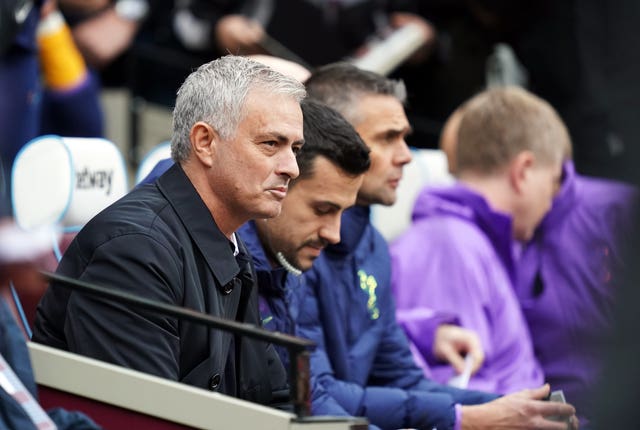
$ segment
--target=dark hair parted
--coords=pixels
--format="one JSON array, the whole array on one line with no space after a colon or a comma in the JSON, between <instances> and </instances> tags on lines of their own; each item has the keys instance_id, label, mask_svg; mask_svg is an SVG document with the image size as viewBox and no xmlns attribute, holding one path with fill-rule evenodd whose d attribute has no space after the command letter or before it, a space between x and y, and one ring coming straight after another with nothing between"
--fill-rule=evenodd
<instances>
[{"instance_id":1,"label":"dark hair parted","mask_svg":"<svg viewBox=\"0 0 640 430\"><path fill-rule=\"evenodd\" d=\"M296 155L300 173L298 180L312 176L314 172L314 162L317 157L323 156L347 174L355 176L362 174L367 171L370 165L369 149L351 124L337 112L329 107L319 102L305 99L301 103L304 122L303 121L305 143Z\"/></svg>"},{"instance_id":2,"label":"dark hair parted","mask_svg":"<svg viewBox=\"0 0 640 430\"><path fill-rule=\"evenodd\" d=\"M315 70L305 83L309 98L320 101L336 110L350 122L354 125L358 123L356 103L364 96L371 95L381 95L394 97L404 104L406 100L406 87L402 81L389 79L377 73L360 69L348 63L340 62L327 65Z\"/></svg>"}]
</instances>

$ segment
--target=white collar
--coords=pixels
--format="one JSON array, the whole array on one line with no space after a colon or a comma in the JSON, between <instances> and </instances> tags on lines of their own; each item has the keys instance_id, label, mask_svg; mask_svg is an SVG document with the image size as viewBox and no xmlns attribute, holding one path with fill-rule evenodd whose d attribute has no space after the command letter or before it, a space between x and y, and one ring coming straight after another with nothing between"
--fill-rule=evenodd
<instances>
[{"instance_id":1,"label":"white collar","mask_svg":"<svg viewBox=\"0 0 640 430\"><path fill-rule=\"evenodd\" d=\"M231 238L231 243L233 244L234 248L233 254L235 258L239 253L239 249L236 234L237 233L233 232Z\"/></svg>"}]
</instances>

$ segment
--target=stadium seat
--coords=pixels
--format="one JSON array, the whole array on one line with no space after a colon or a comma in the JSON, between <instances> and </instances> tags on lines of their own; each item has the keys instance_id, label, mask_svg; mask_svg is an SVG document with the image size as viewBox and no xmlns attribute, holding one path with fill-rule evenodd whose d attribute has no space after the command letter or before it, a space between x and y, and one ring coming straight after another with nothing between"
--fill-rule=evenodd
<instances>
[{"instance_id":1,"label":"stadium seat","mask_svg":"<svg viewBox=\"0 0 640 430\"><path fill-rule=\"evenodd\" d=\"M159 144L147 153L143 158L136 173L135 184L139 184L153 169L160 160L171 158L170 141L166 141Z\"/></svg>"},{"instance_id":2,"label":"stadium seat","mask_svg":"<svg viewBox=\"0 0 640 430\"><path fill-rule=\"evenodd\" d=\"M118 148L110 141L100 138L69 138L51 135L47 135L35 139L26 144L17 156L12 169L12 198L15 221L23 228L30 229L51 225L59 225L66 231L78 229L101 210L121 197L128 191L127 174L123 157Z\"/></svg>"},{"instance_id":3,"label":"stadium seat","mask_svg":"<svg viewBox=\"0 0 640 430\"><path fill-rule=\"evenodd\" d=\"M127 173L123 157L119 149L111 142L102 138L71 138L52 135L46 135L34 139L26 144L18 154L12 168L12 185L11 194L15 222L21 228L30 231L57 227L57 234L51 234L51 252L39 263L47 270L54 271L64 251L74 236L86 222L107 206L123 196L128 190ZM36 291L28 286L16 285L26 318L26 323L31 324L35 315L35 308L43 291Z\"/></svg>"}]
</instances>

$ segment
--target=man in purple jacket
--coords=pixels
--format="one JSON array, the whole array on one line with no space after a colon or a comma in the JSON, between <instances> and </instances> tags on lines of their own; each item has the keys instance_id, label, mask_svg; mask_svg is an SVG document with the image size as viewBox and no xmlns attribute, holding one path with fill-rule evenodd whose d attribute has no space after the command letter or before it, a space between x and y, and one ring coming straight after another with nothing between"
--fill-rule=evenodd
<instances>
[{"instance_id":1,"label":"man in purple jacket","mask_svg":"<svg viewBox=\"0 0 640 430\"><path fill-rule=\"evenodd\" d=\"M517 265L518 278L516 292L529 327L536 355L544 371L546 380L556 389L562 389L566 397L583 413L591 414L595 405L591 404L601 369L601 362L598 353L605 335L610 332L613 321L613 300L620 283L624 251L621 244L622 235L631 231L637 207L638 192L636 188L620 182L576 174L571 155L572 147L567 141L561 189L554 199L552 207L537 228L533 238L525 246ZM463 105L450 118L442 133L441 147L446 153L451 173L455 174L455 151L459 121L464 109Z\"/></svg>"},{"instance_id":2,"label":"man in purple jacket","mask_svg":"<svg viewBox=\"0 0 640 430\"><path fill-rule=\"evenodd\" d=\"M566 129L554 110L544 101L520 89L506 88L485 91L468 102L459 126L457 153L457 172L460 182L450 188L426 189L418 196L413 213L413 224L391 247L392 263L392 284L399 309L418 311L422 307L456 313L463 327L475 330L480 337L486 356L484 365L470 381L471 388L503 393L539 386L544 378L541 368L534 355L529 332L513 289L516 279L514 240L528 240L549 208L560 181L563 150L569 139ZM436 366L431 368L435 380L445 381L453 375L449 367ZM419 325L405 325L412 339L421 337Z\"/></svg>"},{"instance_id":3,"label":"man in purple jacket","mask_svg":"<svg viewBox=\"0 0 640 430\"><path fill-rule=\"evenodd\" d=\"M575 173L572 161L565 161L562 188L554 200L552 208L542 221L533 238L526 246L518 266L518 280L516 292L531 332L534 348L549 383L564 391L566 397L584 414L591 414L595 406L592 402L601 369L600 352L604 339L611 331L614 319L614 297L621 281L621 271L624 263L621 239L632 231L637 194L635 187L614 181L587 177Z\"/></svg>"}]
</instances>

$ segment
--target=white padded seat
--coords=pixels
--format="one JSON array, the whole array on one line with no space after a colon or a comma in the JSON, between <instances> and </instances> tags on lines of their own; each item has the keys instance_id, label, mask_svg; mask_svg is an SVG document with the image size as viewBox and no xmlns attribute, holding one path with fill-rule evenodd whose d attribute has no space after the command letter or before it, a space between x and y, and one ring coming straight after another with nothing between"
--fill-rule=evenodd
<instances>
[{"instance_id":1,"label":"white padded seat","mask_svg":"<svg viewBox=\"0 0 640 430\"><path fill-rule=\"evenodd\" d=\"M127 173L123 157L119 149L111 141L101 138L74 138L46 135L34 139L26 144L16 157L12 170L12 198L15 222L24 229L33 229L46 226L57 225L68 231L78 229L104 208L123 196L128 190Z\"/></svg>"},{"instance_id":2,"label":"white padded seat","mask_svg":"<svg viewBox=\"0 0 640 430\"><path fill-rule=\"evenodd\" d=\"M171 141L166 141L159 144L149 151L143 158L138 168L136 175L135 184L139 184L142 180L146 178L147 176L160 161L166 159L171 158Z\"/></svg>"}]
</instances>

